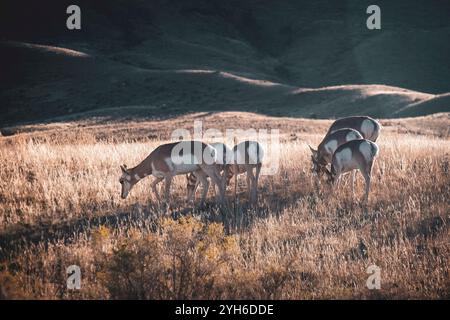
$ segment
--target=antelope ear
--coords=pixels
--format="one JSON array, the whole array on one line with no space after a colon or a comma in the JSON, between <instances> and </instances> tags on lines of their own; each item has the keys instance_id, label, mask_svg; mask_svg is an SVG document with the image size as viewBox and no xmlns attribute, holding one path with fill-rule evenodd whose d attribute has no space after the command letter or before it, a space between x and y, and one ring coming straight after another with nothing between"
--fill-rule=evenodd
<instances>
[{"instance_id":1,"label":"antelope ear","mask_svg":"<svg viewBox=\"0 0 450 320\"><path fill-rule=\"evenodd\" d=\"M127 173L127 168L125 164L123 165L120 166L120 167L123 173Z\"/></svg>"},{"instance_id":2,"label":"antelope ear","mask_svg":"<svg viewBox=\"0 0 450 320\"><path fill-rule=\"evenodd\" d=\"M317 150L313 149L308 143L308 146L314 156L317 152Z\"/></svg>"}]
</instances>

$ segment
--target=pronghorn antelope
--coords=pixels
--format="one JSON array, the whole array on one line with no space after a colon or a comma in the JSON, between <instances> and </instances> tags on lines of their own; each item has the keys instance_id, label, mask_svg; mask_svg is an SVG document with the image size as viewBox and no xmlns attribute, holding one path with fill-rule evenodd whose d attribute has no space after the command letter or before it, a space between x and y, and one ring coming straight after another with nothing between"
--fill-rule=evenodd
<instances>
[{"instance_id":1,"label":"pronghorn antelope","mask_svg":"<svg viewBox=\"0 0 450 320\"><path fill-rule=\"evenodd\" d=\"M337 130L345 128L350 128L356 130L361 133L364 139L366 139L375 142L380 134L381 126L378 121L370 117L366 116L354 116L338 119L331 125L326 135L327 136Z\"/></svg>"},{"instance_id":2,"label":"pronghorn antelope","mask_svg":"<svg viewBox=\"0 0 450 320\"><path fill-rule=\"evenodd\" d=\"M245 141L238 144L231 150L227 149L227 154L231 154L231 157L224 155L225 165L221 167L223 168L224 172L222 176L223 180L222 181L225 190L235 173L236 174L247 173L247 184L250 201L257 201L257 187L260 171L262 166L263 150L260 144L254 141ZM194 193L197 186L197 177L204 174L200 172L196 172L189 175L187 178L188 199L189 201ZM257 168L255 174L253 172L253 168Z\"/></svg>"},{"instance_id":3,"label":"pronghorn antelope","mask_svg":"<svg viewBox=\"0 0 450 320\"><path fill-rule=\"evenodd\" d=\"M219 187L220 201L224 201L224 190L220 182L220 178L215 165L216 160L216 150L209 145L198 141L183 141L179 142L171 143L161 145L154 150L139 164L135 168L127 169L125 165L121 167L122 171L122 175L119 180L122 186L121 197L125 199L134 185L143 178L151 174L156 177L152 184L152 188L158 200L160 200L156 185L165 179L165 199L169 204L169 195L171 183L174 176L184 174L201 170L204 174L212 179ZM207 180L201 178L201 182L206 186Z\"/></svg>"},{"instance_id":4,"label":"pronghorn antelope","mask_svg":"<svg viewBox=\"0 0 450 320\"><path fill-rule=\"evenodd\" d=\"M210 144L216 151L217 158L216 165L219 175L223 170L223 173L220 177L223 188L225 191L226 185L226 179L228 175L228 167L231 162L232 164L232 150L228 146L223 143L212 143ZM187 175L187 200L190 201L194 198L196 190L200 181L204 181L207 178L202 170L198 170ZM204 185L202 199L204 199L208 190L209 184ZM215 184L213 181L213 188L215 191Z\"/></svg>"},{"instance_id":5,"label":"pronghorn antelope","mask_svg":"<svg viewBox=\"0 0 450 320\"><path fill-rule=\"evenodd\" d=\"M311 157L313 165L313 170L320 178L325 172L326 166L331 163L332 157L337 148L341 145L347 142L352 140L363 139L363 136L356 130L349 128L346 128L337 130L326 136L318 146L317 151L308 145L312 153Z\"/></svg>"},{"instance_id":6,"label":"pronghorn antelope","mask_svg":"<svg viewBox=\"0 0 450 320\"><path fill-rule=\"evenodd\" d=\"M227 179L227 183L228 185L233 175L237 174L246 173L248 191L249 193L249 198L251 202L257 202L257 187L263 159L264 153L262 146L257 141L245 141L238 144L233 147L233 162L229 169ZM256 170L254 175L253 171L254 167Z\"/></svg>"},{"instance_id":7,"label":"pronghorn antelope","mask_svg":"<svg viewBox=\"0 0 450 320\"><path fill-rule=\"evenodd\" d=\"M378 155L379 149L377 145L371 141L365 139L361 140L353 140L339 146L333 154L331 165L331 172L327 171L330 181L334 184L338 182L341 175L346 172L357 169L361 172L365 180L365 200L367 203L370 189L372 167L375 157ZM354 177L352 183L354 186Z\"/></svg>"}]
</instances>

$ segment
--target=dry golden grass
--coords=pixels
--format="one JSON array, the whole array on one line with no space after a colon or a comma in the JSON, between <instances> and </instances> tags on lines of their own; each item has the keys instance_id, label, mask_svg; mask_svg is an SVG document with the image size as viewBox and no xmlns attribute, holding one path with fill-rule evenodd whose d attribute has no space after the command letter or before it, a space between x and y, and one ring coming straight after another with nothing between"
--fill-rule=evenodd
<instances>
[{"instance_id":1,"label":"dry golden grass","mask_svg":"<svg viewBox=\"0 0 450 320\"><path fill-rule=\"evenodd\" d=\"M7 298L163 298L258 298L267 299L374 298L450 298L449 245L450 148L448 115L423 118L423 127L417 119L382 121L385 125L379 142L380 154L376 161L369 205L359 205L364 181L359 177L357 185L357 199L353 199L348 182L331 195L326 184L316 193L306 142L317 145L330 122L322 120L299 120L226 113L209 115L191 115L173 120L123 124L81 124L53 125L0 140L0 294ZM279 174L260 178L258 208L251 208L246 201L244 176L239 179L238 206L233 207L231 191L228 192L229 206L221 209L213 205L212 194L207 209L187 208L184 176L177 178L172 193L172 208L168 210L156 203L150 192L151 178L140 182L132 191L127 200L120 200L119 165L125 162L130 166L138 163L155 147L169 137L170 130L180 127L191 128L193 119L200 118L210 127L237 128L246 126L280 128L283 135ZM73 292L66 289L65 268L74 263L82 268L82 290ZM381 268L381 290L368 290L366 268L373 264Z\"/></svg>"}]
</instances>

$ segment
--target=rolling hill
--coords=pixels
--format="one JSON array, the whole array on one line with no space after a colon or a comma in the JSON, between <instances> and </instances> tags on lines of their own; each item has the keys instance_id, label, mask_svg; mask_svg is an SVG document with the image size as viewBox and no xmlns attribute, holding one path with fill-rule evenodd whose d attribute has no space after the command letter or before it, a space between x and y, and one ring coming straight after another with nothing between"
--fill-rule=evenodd
<instances>
[{"instance_id":1,"label":"rolling hill","mask_svg":"<svg viewBox=\"0 0 450 320\"><path fill-rule=\"evenodd\" d=\"M450 33L449 4L444 1L388 1L379 1L382 9L382 30L370 31L365 28L367 1L282 1L278 2L259 0L237 1L118 1L82 1L82 31L68 31L65 27L67 1L43 1L39 6L19 1L2 2L1 41L0 101L3 108L0 125L12 125L25 122L53 121L94 117L119 118L140 117L149 118L174 116L191 112L214 111L248 111L277 116L328 118L357 114L365 114L383 118L414 116L450 111L450 45L448 41ZM29 10L20 10L27 5Z\"/></svg>"}]
</instances>

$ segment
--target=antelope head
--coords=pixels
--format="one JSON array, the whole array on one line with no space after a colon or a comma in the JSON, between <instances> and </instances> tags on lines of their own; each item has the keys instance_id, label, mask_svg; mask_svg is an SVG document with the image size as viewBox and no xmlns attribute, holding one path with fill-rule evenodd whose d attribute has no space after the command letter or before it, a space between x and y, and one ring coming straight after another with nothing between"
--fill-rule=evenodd
<instances>
[{"instance_id":1,"label":"antelope head","mask_svg":"<svg viewBox=\"0 0 450 320\"><path fill-rule=\"evenodd\" d=\"M326 174L327 178L327 182L330 184L334 184L336 180L336 175L333 171L333 168L331 171L329 170L325 167L324 168L324 173Z\"/></svg>"},{"instance_id":2,"label":"antelope head","mask_svg":"<svg viewBox=\"0 0 450 320\"><path fill-rule=\"evenodd\" d=\"M311 151L311 160L313 165L311 169L312 172L317 174L319 177L322 176L322 175L326 169L319 161L318 150L313 149L308 143L308 146Z\"/></svg>"},{"instance_id":3,"label":"antelope head","mask_svg":"<svg viewBox=\"0 0 450 320\"><path fill-rule=\"evenodd\" d=\"M128 196L129 192L139 179L136 179L136 175L133 176L130 169L127 169L126 165L121 165L123 166L120 166L122 173L121 177L120 177L119 181L122 187L121 190L121 198L124 199Z\"/></svg>"}]
</instances>

